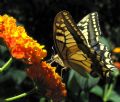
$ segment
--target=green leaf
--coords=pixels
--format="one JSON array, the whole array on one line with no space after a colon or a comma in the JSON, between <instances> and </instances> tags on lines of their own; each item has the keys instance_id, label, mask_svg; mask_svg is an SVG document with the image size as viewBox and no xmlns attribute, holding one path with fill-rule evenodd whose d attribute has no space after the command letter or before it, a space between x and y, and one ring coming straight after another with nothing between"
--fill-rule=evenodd
<instances>
[{"instance_id":1,"label":"green leaf","mask_svg":"<svg viewBox=\"0 0 120 102\"><path fill-rule=\"evenodd\" d=\"M7 50L8 49L4 46L0 45L0 54L4 54Z\"/></svg>"},{"instance_id":2,"label":"green leaf","mask_svg":"<svg viewBox=\"0 0 120 102\"><path fill-rule=\"evenodd\" d=\"M76 71L75 73L75 77L77 82L81 88L82 90L86 90L87 88L87 90L91 88L97 84L99 82L100 78L99 77L95 78L88 74L88 77L84 77L78 73Z\"/></svg>"},{"instance_id":3,"label":"green leaf","mask_svg":"<svg viewBox=\"0 0 120 102\"><path fill-rule=\"evenodd\" d=\"M74 77L75 71L74 71L71 69L69 73L68 84L69 85L71 81L72 81Z\"/></svg>"},{"instance_id":4,"label":"green leaf","mask_svg":"<svg viewBox=\"0 0 120 102\"><path fill-rule=\"evenodd\" d=\"M21 82L25 79L27 75L26 75L25 71L20 70L12 68L11 68L8 73L8 74L12 79L13 77L13 79L17 84L21 84Z\"/></svg>"},{"instance_id":5,"label":"green leaf","mask_svg":"<svg viewBox=\"0 0 120 102\"><path fill-rule=\"evenodd\" d=\"M120 102L120 96L117 92L113 91L112 91L108 100L114 102Z\"/></svg>"},{"instance_id":6,"label":"green leaf","mask_svg":"<svg viewBox=\"0 0 120 102\"><path fill-rule=\"evenodd\" d=\"M89 89L96 85L99 81L100 78L94 78L88 74L88 77L84 77L75 71L71 69L70 71L68 80L67 85L69 90L71 90L76 96L78 94L80 89L84 90L88 90Z\"/></svg>"},{"instance_id":7,"label":"green leaf","mask_svg":"<svg viewBox=\"0 0 120 102\"><path fill-rule=\"evenodd\" d=\"M91 89L90 92L102 98L103 94L103 89L99 86L97 85Z\"/></svg>"},{"instance_id":8,"label":"green leaf","mask_svg":"<svg viewBox=\"0 0 120 102\"><path fill-rule=\"evenodd\" d=\"M75 75L75 71L71 69L69 73L69 76L67 84L69 90L75 94L73 95L77 95L79 91L80 88L76 80Z\"/></svg>"}]
</instances>

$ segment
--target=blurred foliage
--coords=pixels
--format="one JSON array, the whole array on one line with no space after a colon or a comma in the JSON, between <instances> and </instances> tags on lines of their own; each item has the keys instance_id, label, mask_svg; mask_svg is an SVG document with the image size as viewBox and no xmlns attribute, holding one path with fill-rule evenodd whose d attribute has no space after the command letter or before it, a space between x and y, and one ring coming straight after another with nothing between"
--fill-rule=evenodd
<instances>
[{"instance_id":1,"label":"blurred foliage","mask_svg":"<svg viewBox=\"0 0 120 102\"><path fill-rule=\"evenodd\" d=\"M100 0L102 1L96 0L63 0L10 0L1 0L0 3L0 14L2 15L7 13L8 14L16 18L18 22L18 24L20 24L24 25L29 35L33 37L39 41L40 43L45 44L46 48L48 51L48 57L45 59L49 59L53 52L51 47L53 46L53 40L52 36L53 28L53 21L55 16L59 11L64 10L68 10L72 15L75 21L76 22L77 22L83 17L87 14L91 12L96 11L99 13L100 27L101 25L102 35L101 42L107 45L110 51L115 47L120 45L120 13L120 8L119 3L120 5L120 0ZM89 77L88 79L81 76L79 74L72 70L68 71L64 73L63 77L63 81L66 83L68 92L67 102L86 102L87 98L90 102L102 102L103 92L103 91L105 83L104 77L103 79ZM25 71L25 66L22 62L18 61L14 61L10 68L0 75L0 96L1 100L0 102L2 102L2 98L10 97L23 92L31 90L33 87L33 83L26 75ZM10 57L9 53L6 47L0 42L0 68ZM110 96L109 100L113 102L120 102L120 89L119 85L120 83L118 78L115 88L112 92ZM45 98L40 98L39 95L34 94L27 97L18 100L13 102L47 102ZM116 55L117 58L120 59L120 56ZM60 73L59 69L57 73ZM89 97L88 95L89 92Z\"/></svg>"}]
</instances>

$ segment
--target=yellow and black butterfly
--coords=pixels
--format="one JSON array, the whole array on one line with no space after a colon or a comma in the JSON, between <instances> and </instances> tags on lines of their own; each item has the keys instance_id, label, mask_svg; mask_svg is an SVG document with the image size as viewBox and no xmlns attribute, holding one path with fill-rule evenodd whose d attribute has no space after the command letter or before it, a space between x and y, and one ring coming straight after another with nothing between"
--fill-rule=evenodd
<instances>
[{"instance_id":1,"label":"yellow and black butterfly","mask_svg":"<svg viewBox=\"0 0 120 102\"><path fill-rule=\"evenodd\" d=\"M112 62L109 56L110 55L105 45L99 42L100 30L98 20L98 16L96 12L92 13L89 14L82 19L78 24L78 25L75 24L71 16L68 11L61 11L56 15L53 26L53 36L55 47L57 51L59 56L63 62L66 67L69 67L75 70L84 76L88 75L85 73L91 73L93 74L95 72L99 73L101 75L105 74L103 75L110 74L107 72L110 72L115 69L116 69L112 64Z\"/></svg>"}]
</instances>

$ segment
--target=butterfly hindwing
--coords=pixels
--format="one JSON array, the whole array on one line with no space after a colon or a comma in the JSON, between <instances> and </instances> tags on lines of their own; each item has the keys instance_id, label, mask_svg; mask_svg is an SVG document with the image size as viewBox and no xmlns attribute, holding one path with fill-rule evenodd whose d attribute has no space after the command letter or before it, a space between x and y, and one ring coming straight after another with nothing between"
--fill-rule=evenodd
<instances>
[{"instance_id":1,"label":"butterfly hindwing","mask_svg":"<svg viewBox=\"0 0 120 102\"><path fill-rule=\"evenodd\" d=\"M101 34L100 25L99 27L98 13L96 12L92 12L94 13L91 13L87 15L81 20L79 21L77 25L85 37L86 38L88 47L92 47L96 45L99 41L99 37Z\"/></svg>"},{"instance_id":2,"label":"butterfly hindwing","mask_svg":"<svg viewBox=\"0 0 120 102\"><path fill-rule=\"evenodd\" d=\"M113 69L115 68L112 62L112 60L110 56L110 54L106 46L100 42L101 31L100 29L98 17L98 13L96 12L92 12L94 13L91 13L87 15L81 20L79 21L77 25L79 28L79 29L83 34L86 40L87 44L87 45L89 48L93 48L96 53L96 57L99 61L102 66L102 69L104 73L109 72Z\"/></svg>"}]
</instances>

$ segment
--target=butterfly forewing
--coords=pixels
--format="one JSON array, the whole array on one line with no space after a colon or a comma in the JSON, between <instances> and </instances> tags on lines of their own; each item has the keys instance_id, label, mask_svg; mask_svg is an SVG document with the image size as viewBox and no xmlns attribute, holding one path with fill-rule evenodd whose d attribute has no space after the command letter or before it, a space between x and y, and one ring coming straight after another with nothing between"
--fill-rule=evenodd
<instances>
[{"instance_id":1,"label":"butterfly forewing","mask_svg":"<svg viewBox=\"0 0 120 102\"><path fill-rule=\"evenodd\" d=\"M75 70L81 74L85 73L84 72L84 71L91 72L91 66L92 62L91 61L83 51L79 48L78 48L76 40L74 40L74 38L73 34L76 35L80 35L80 33L73 21L72 18L67 11L63 11L59 13L58 13L56 17L55 16L54 25L54 30L53 28L54 33L53 36L55 44L56 49L58 53L58 54L63 61L65 65L65 66L73 68ZM83 43L86 44L86 42L82 40L85 38L81 35L82 36L78 39L81 39L81 41L78 41L83 44Z\"/></svg>"}]
</instances>

